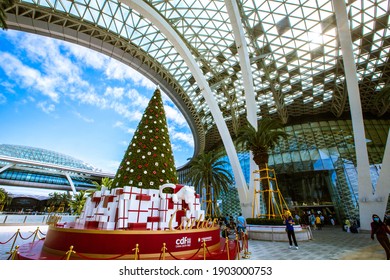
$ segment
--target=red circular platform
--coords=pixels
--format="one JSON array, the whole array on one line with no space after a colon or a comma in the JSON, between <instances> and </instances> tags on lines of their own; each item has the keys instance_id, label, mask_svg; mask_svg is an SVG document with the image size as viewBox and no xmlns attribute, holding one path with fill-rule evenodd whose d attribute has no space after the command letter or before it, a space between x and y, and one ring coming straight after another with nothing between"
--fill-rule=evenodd
<instances>
[{"instance_id":1,"label":"red circular platform","mask_svg":"<svg viewBox=\"0 0 390 280\"><path fill-rule=\"evenodd\" d=\"M69 255L71 259L156 259L163 259L163 250L165 242L165 259L178 259L182 260L191 259L234 259L237 254L236 240L229 240L227 244L225 239L220 237L220 230L218 226L214 226L209 228L177 230L159 230L155 231L147 230L107 230L76 228L71 228L50 226L45 239L30 244L22 245L19 249L19 259L26 259L40 260L49 259L66 259L67 253L72 245L75 252ZM135 254L137 247L138 255ZM227 251L229 248L229 258Z\"/></svg>"}]
</instances>

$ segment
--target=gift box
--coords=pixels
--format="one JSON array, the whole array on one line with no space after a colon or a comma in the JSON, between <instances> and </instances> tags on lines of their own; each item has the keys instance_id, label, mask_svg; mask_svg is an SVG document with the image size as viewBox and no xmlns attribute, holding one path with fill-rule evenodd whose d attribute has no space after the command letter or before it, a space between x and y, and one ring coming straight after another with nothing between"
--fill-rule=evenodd
<instances>
[{"instance_id":1,"label":"gift box","mask_svg":"<svg viewBox=\"0 0 390 280\"><path fill-rule=\"evenodd\" d=\"M127 218L120 217L120 219L119 217L116 223L116 228L121 229L127 228L128 226L128 222Z\"/></svg>"},{"instance_id":2,"label":"gift box","mask_svg":"<svg viewBox=\"0 0 390 280\"><path fill-rule=\"evenodd\" d=\"M117 228L125 228L127 227L128 219L128 209L129 201L127 200L119 200L118 205L118 215Z\"/></svg>"},{"instance_id":3,"label":"gift box","mask_svg":"<svg viewBox=\"0 0 390 280\"><path fill-rule=\"evenodd\" d=\"M114 230L115 228L115 222L99 222L99 229Z\"/></svg>"},{"instance_id":4,"label":"gift box","mask_svg":"<svg viewBox=\"0 0 390 280\"><path fill-rule=\"evenodd\" d=\"M147 229L153 230L157 230L159 226L160 218L161 217L155 216L151 216L147 218Z\"/></svg>"},{"instance_id":5,"label":"gift box","mask_svg":"<svg viewBox=\"0 0 390 280\"><path fill-rule=\"evenodd\" d=\"M200 199L198 198L196 198L194 204L194 210L200 210Z\"/></svg>"},{"instance_id":6,"label":"gift box","mask_svg":"<svg viewBox=\"0 0 390 280\"><path fill-rule=\"evenodd\" d=\"M150 214L150 216L158 216L159 218L160 214L159 208L160 204L159 205L160 199L158 198L152 198L152 200L150 206L149 205L148 210Z\"/></svg>"},{"instance_id":7,"label":"gift box","mask_svg":"<svg viewBox=\"0 0 390 280\"><path fill-rule=\"evenodd\" d=\"M140 211L136 210L136 211L129 210L128 213L128 222L131 223L144 223L146 222L149 215L149 211L147 210Z\"/></svg>"},{"instance_id":8,"label":"gift box","mask_svg":"<svg viewBox=\"0 0 390 280\"><path fill-rule=\"evenodd\" d=\"M86 221L85 223L85 227L89 229L97 229L99 224L99 222L97 221Z\"/></svg>"},{"instance_id":9,"label":"gift box","mask_svg":"<svg viewBox=\"0 0 390 280\"><path fill-rule=\"evenodd\" d=\"M113 202L114 201L114 197L116 196L110 195L106 196L103 198L103 207L105 208L107 207L109 202Z\"/></svg>"},{"instance_id":10,"label":"gift box","mask_svg":"<svg viewBox=\"0 0 390 280\"><path fill-rule=\"evenodd\" d=\"M160 210L163 210L174 209L174 204L172 200L172 195L170 194L162 194L162 196L160 196Z\"/></svg>"},{"instance_id":11,"label":"gift box","mask_svg":"<svg viewBox=\"0 0 390 280\"><path fill-rule=\"evenodd\" d=\"M97 215L104 214L105 213L105 209L107 208L103 207L98 207L96 213Z\"/></svg>"},{"instance_id":12,"label":"gift box","mask_svg":"<svg viewBox=\"0 0 390 280\"><path fill-rule=\"evenodd\" d=\"M158 222L147 222L147 224L146 229L151 230L158 230L159 224Z\"/></svg>"},{"instance_id":13,"label":"gift box","mask_svg":"<svg viewBox=\"0 0 390 280\"><path fill-rule=\"evenodd\" d=\"M146 222L144 223L130 223L128 224L128 228L132 230L146 230L147 228L147 224Z\"/></svg>"},{"instance_id":14,"label":"gift box","mask_svg":"<svg viewBox=\"0 0 390 280\"><path fill-rule=\"evenodd\" d=\"M122 194L123 194L124 189L122 188L114 188L116 189L112 189L112 194L118 196Z\"/></svg>"},{"instance_id":15,"label":"gift box","mask_svg":"<svg viewBox=\"0 0 390 280\"><path fill-rule=\"evenodd\" d=\"M109 202L105 212L105 215L109 216L109 221L114 221L115 219L118 207L118 202Z\"/></svg>"},{"instance_id":16,"label":"gift box","mask_svg":"<svg viewBox=\"0 0 390 280\"><path fill-rule=\"evenodd\" d=\"M149 201L151 200L151 196L147 194L137 194L135 197L136 200L145 201Z\"/></svg>"},{"instance_id":17,"label":"gift box","mask_svg":"<svg viewBox=\"0 0 390 280\"><path fill-rule=\"evenodd\" d=\"M171 218L171 217L175 212L175 210L167 210L165 211L160 211L160 221L163 222L169 222ZM176 221L175 218L174 221Z\"/></svg>"},{"instance_id":18,"label":"gift box","mask_svg":"<svg viewBox=\"0 0 390 280\"><path fill-rule=\"evenodd\" d=\"M93 197L95 198L99 197L99 199L102 195L102 192L100 191L96 191L93 193Z\"/></svg>"},{"instance_id":19,"label":"gift box","mask_svg":"<svg viewBox=\"0 0 390 280\"><path fill-rule=\"evenodd\" d=\"M133 195L135 195L141 193L141 189L137 188L138 187L129 186L125 186L122 195L121 193L121 198L126 199L132 199Z\"/></svg>"},{"instance_id":20,"label":"gift box","mask_svg":"<svg viewBox=\"0 0 390 280\"><path fill-rule=\"evenodd\" d=\"M192 214L194 214L194 218L197 220L201 220L203 221L205 217L205 215L204 210L197 210Z\"/></svg>"},{"instance_id":21,"label":"gift box","mask_svg":"<svg viewBox=\"0 0 390 280\"><path fill-rule=\"evenodd\" d=\"M128 210L135 211L147 211L151 206L152 205L150 199L149 201L145 200L130 200L130 204Z\"/></svg>"},{"instance_id":22,"label":"gift box","mask_svg":"<svg viewBox=\"0 0 390 280\"><path fill-rule=\"evenodd\" d=\"M106 215L97 215L97 219L98 217L97 221L102 222L108 222L109 217Z\"/></svg>"},{"instance_id":23,"label":"gift box","mask_svg":"<svg viewBox=\"0 0 390 280\"><path fill-rule=\"evenodd\" d=\"M92 201L95 203L99 203L101 199L101 196L94 196L93 198L92 196Z\"/></svg>"}]
</instances>

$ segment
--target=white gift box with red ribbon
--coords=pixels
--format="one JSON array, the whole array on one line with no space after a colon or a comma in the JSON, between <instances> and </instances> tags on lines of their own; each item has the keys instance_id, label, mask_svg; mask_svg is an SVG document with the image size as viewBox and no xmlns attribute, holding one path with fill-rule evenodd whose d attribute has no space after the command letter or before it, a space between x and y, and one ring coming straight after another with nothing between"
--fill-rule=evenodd
<instances>
[{"instance_id":1,"label":"white gift box with red ribbon","mask_svg":"<svg viewBox=\"0 0 390 280\"><path fill-rule=\"evenodd\" d=\"M117 228L127 228L128 224L128 213L129 201L124 199L120 199L118 203L118 211Z\"/></svg>"}]
</instances>

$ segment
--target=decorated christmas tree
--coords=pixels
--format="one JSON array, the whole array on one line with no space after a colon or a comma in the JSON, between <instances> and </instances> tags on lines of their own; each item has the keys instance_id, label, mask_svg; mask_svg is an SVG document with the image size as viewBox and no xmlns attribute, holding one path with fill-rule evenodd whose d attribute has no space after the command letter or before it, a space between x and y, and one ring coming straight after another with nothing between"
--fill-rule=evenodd
<instances>
[{"instance_id":1,"label":"decorated christmas tree","mask_svg":"<svg viewBox=\"0 0 390 280\"><path fill-rule=\"evenodd\" d=\"M157 88L152 97L135 132L132 140L128 148L118 169L113 182L113 188L128 186L133 186L148 189L159 189L159 186L166 183L177 184L177 176L168 130L167 123L160 90Z\"/></svg>"}]
</instances>

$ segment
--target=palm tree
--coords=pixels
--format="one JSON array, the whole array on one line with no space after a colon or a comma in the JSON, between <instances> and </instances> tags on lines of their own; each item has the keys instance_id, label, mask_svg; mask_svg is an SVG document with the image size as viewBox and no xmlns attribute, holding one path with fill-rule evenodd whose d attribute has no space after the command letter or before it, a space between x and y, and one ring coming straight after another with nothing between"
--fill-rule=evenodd
<instances>
[{"instance_id":1,"label":"palm tree","mask_svg":"<svg viewBox=\"0 0 390 280\"><path fill-rule=\"evenodd\" d=\"M72 198L69 202L69 205L75 215L80 215L86 201L87 195L86 196L86 191L81 190L81 191L74 194Z\"/></svg>"},{"instance_id":2,"label":"palm tree","mask_svg":"<svg viewBox=\"0 0 390 280\"><path fill-rule=\"evenodd\" d=\"M50 208L50 212L52 212L57 208L56 212L57 211L60 212L64 212L65 210L65 206L67 206L68 205L71 198L71 195L67 193L63 193L55 192L54 193L50 193L49 196L50 197L47 203Z\"/></svg>"},{"instance_id":3,"label":"palm tree","mask_svg":"<svg viewBox=\"0 0 390 280\"><path fill-rule=\"evenodd\" d=\"M13 5L14 4L14 0L0 0L0 28L5 29L9 28L8 27L6 22L6 18L5 9Z\"/></svg>"},{"instance_id":4,"label":"palm tree","mask_svg":"<svg viewBox=\"0 0 390 280\"><path fill-rule=\"evenodd\" d=\"M269 157L269 151L275 148L279 141L288 137L288 134L282 130L283 126L279 121L269 118L258 119L257 128L253 127L248 121L244 126L240 128L236 142L237 146L252 152L254 161L258 166L260 170L266 170ZM265 196L265 201L269 200L268 196L269 192L267 192L270 188L268 179L261 181ZM260 171L260 178L266 178L265 171ZM268 205L266 202L267 213L269 213Z\"/></svg>"},{"instance_id":5,"label":"palm tree","mask_svg":"<svg viewBox=\"0 0 390 280\"><path fill-rule=\"evenodd\" d=\"M220 160L222 153L211 152L203 153L199 155L191 162L189 171L186 176L186 180L193 185L197 187L197 192L200 193L200 188L204 186L206 189L206 199L207 205L206 216L213 216L217 214L216 199L219 195L221 191L228 191L229 185L233 184L233 179L231 174L223 167L228 162ZM213 198L212 196L211 191L213 191Z\"/></svg>"},{"instance_id":6,"label":"palm tree","mask_svg":"<svg viewBox=\"0 0 390 280\"><path fill-rule=\"evenodd\" d=\"M10 197L6 190L2 188L0 188L0 211L2 211L4 207L5 206L9 204L12 199L12 197Z\"/></svg>"},{"instance_id":7,"label":"palm tree","mask_svg":"<svg viewBox=\"0 0 390 280\"><path fill-rule=\"evenodd\" d=\"M107 177L103 178L100 184L98 182L94 181L93 182L94 186L95 184L95 188L93 189L89 189L86 191L86 195L89 196L93 195L96 191L100 191L104 185L108 190L111 190L113 187L113 179L111 179Z\"/></svg>"}]
</instances>

